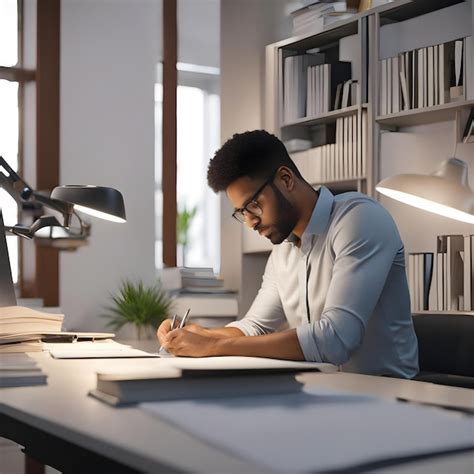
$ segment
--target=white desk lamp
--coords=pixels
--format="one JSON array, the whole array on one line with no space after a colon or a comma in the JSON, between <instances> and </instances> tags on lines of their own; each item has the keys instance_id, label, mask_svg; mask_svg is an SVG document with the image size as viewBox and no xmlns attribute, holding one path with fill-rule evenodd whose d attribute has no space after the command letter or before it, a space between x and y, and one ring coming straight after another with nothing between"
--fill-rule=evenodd
<instances>
[{"instance_id":1,"label":"white desk lamp","mask_svg":"<svg viewBox=\"0 0 474 474\"><path fill-rule=\"evenodd\" d=\"M384 195L417 208L463 222L474 224L474 194L468 184L468 167L466 162L456 158L450 158L442 162L438 169L430 175L406 174L397 175L383 180L376 186L376 190Z\"/></svg>"}]
</instances>

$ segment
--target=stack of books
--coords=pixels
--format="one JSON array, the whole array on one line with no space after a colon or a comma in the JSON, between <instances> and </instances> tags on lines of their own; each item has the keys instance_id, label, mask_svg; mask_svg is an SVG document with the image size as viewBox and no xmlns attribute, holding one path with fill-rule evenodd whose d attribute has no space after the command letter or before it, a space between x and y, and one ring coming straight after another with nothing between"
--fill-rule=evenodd
<instances>
[{"instance_id":1,"label":"stack of books","mask_svg":"<svg viewBox=\"0 0 474 474\"><path fill-rule=\"evenodd\" d=\"M305 54L286 56L283 65L283 123L290 123L295 120L305 117L309 118L357 103L357 81L351 81L352 68L351 62L327 60L325 64L325 55L321 53Z\"/></svg>"},{"instance_id":2,"label":"stack of books","mask_svg":"<svg viewBox=\"0 0 474 474\"><path fill-rule=\"evenodd\" d=\"M205 398L213 398L292 393L301 391L303 384L296 380L296 373L312 371L332 373L337 371L337 367L331 364L247 357L230 357L194 358L168 358L158 360L150 370L118 371L97 374L96 388L88 394L112 406L157 401Z\"/></svg>"},{"instance_id":3,"label":"stack of books","mask_svg":"<svg viewBox=\"0 0 474 474\"><path fill-rule=\"evenodd\" d=\"M438 311L470 311L474 309L473 299L474 287L474 279L473 275L474 267L474 235L442 235L437 237L436 268L436 298Z\"/></svg>"},{"instance_id":4,"label":"stack of books","mask_svg":"<svg viewBox=\"0 0 474 474\"><path fill-rule=\"evenodd\" d=\"M347 5L351 2L341 1L313 0L301 8L298 8L290 13L292 18L294 35L301 35L316 34L332 23L350 18L357 12L357 8Z\"/></svg>"},{"instance_id":5,"label":"stack of books","mask_svg":"<svg viewBox=\"0 0 474 474\"><path fill-rule=\"evenodd\" d=\"M367 121L367 114L365 109L362 114L362 123L359 123L358 116L353 115L337 119L336 124L335 142L303 151L291 154L292 158L305 180L311 184L348 180L365 177L366 173Z\"/></svg>"},{"instance_id":6,"label":"stack of books","mask_svg":"<svg viewBox=\"0 0 474 474\"><path fill-rule=\"evenodd\" d=\"M412 312L429 310L429 298L433 269L433 253L410 253L408 256L408 263L407 267L408 273L408 282L410 294L411 310Z\"/></svg>"},{"instance_id":7,"label":"stack of books","mask_svg":"<svg viewBox=\"0 0 474 474\"><path fill-rule=\"evenodd\" d=\"M216 325L223 325L237 318L238 314L238 302L236 293L225 288L224 281L215 274L212 268L199 268L178 267L162 269L160 273L163 288L173 296L173 311L179 315L184 314L190 307L190 319L194 322L209 326ZM216 318L220 318L217 322Z\"/></svg>"},{"instance_id":8,"label":"stack of books","mask_svg":"<svg viewBox=\"0 0 474 474\"><path fill-rule=\"evenodd\" d=\"M323 64L324 60L324 54L320 53L314 54L305 54L288 56L284 60L283 83L283 119L286 124L305 116L307 107L308 69L312 66Z\"/></svg>"},{"instance_id":9,"label":"stack of books","mask_svg":"<svg viewBox=\"0 0 474 474\"><path fill-rule=\"evenodd\" d=\"M351 77L351 63L341 61L333 64L324 64L307 67L307 93L306 116L311 117L328 112L332 110L357 104L356 82L349 82ZM352 88L353 93L350 94Z\"/></svg>"},{"instance_id":10,"label":"stack of books","mask_svg":"<svg viewBox=\"0 0 474 474\"><path fill-rule=\"evenodd\" d=\"M19 306L11 306L9 307L0 307L0 354L8 353L29 352L37 352L43 350L43 341L58 342L63 342L67 341L105 339L114 337L114 333L96 333L70 332L62 331L63 314L54 314L30 308Z\"/></svg>"},{"instance_id":11,"label":"stack of books","mask_svg":"<svg viewBox=\"0 0 474 474\"><path fill-rule=\"evenodd\" d=\"M414 253L408 255L407 273L411 299L411 306L412 312L427 310L436 311L464 311L469 312L474 310L474 235L442 235L437 237L436 253Z\"/></svg>"},{"instance_id":12,"label":"stack of books","mask_svg":"<svg viewBox=\"0 0 474 474\"><path fill-rule=\"evenodd\" d=\"M464 39L417 49L402 53L397 56L384 59L380 62L380 115L386 115L412 109L430 107L464 99L465 64L471 54L473 40L469 37Z\"/></svg>"}]
</instances>

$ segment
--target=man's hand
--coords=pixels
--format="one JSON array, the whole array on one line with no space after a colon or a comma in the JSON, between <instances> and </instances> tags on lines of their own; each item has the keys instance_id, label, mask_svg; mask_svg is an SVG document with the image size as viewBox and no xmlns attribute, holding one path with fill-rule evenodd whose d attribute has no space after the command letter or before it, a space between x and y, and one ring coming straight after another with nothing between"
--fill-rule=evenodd
<instances>
[{"instance_id":1,"label":"man's hand","mask_svg":"<svg viewBox=\"0 0 474 474\"><path fill-rule=\"evenodd\" d=\"M217 340L214 338L203 334L200 329L206 330L197 325L190 325L185 328L168 331L160 341L163 347L168 352L176 356L193 357L206 357L215 355L214 350ZM190 330L192 326L197 326L196 331ZM171 328L169 324L168 329Z\"/></svg>"},{"instance_id":2,"label":"man's hand","mask_svg":"<svg viewBox=\"0 0 474 474\"><path fill-rule=\"evenodd\" d=\"M157 336L161 345L163 345L165 337L171 330L172 319L168 319L163 321L159 327L157 331ZM186 330L201 335L205 335L209 337L213 337L209 330L197 324L186 324ZM175 329L177 329L179 325L179 319L175 324Z\"/></svg>"}]
</instances>

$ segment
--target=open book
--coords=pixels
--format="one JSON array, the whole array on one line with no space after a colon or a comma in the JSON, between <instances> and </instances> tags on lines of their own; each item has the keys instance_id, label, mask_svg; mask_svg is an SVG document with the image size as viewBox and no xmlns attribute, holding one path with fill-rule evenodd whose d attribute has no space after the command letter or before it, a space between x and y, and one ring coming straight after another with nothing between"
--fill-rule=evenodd
<instances>
[{"instance_id":1,"label":"open book","mask_svg":"<svg viewBox=\"0 0 474 474\"><path fill-rule=\"evenodd\" d=\"M90 395L112 405L130 404L153 401L205 398L236 397L241 396L299 392L303 385L294 378L297 373L309 371L334 372L338 369L331 364L304 362L248 357L178 358L157 360L155 369L143 371L98 373L96 389L89 391Z\"/></svg>"}]
</instances>

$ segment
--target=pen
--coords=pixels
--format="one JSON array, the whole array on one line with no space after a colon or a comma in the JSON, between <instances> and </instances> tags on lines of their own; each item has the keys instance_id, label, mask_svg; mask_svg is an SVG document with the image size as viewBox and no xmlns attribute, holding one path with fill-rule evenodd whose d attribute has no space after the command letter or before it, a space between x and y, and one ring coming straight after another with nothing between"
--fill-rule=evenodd
<instances>
[{"instance_id":1,"label":"pen","mask_svg":"<svg viewBox=\"0 0 474 474\"><path fill-rule=\"evenodd\" d=\"M174 314L171 324L171 329L169 330L173 330L174 328L177 317L177 314ZM160 352L164 351L163 350L163 346L160 346L159 351Z\"/></svg>"},{"instance_id":2,"label":"pen","mask_svg":"<svg viewBox=\"0 0 474 474\"><path fill-rule=\"evenodd\" d=\"M190 309L187 309L187 310L181 321L180 326L179 324L179 328L183 328L185 326L186 320L190 312Z\"/></svg>"},{"instance_id":3,"label":"pen","mask_svg":"<svg viewBox=\"0 0 474 474\"><path fill-rule=\"evenodd\" d=\"M177 314L174 314L171 325L171 330L175 329L174 328L177 316Z\"/></svg>"}]
</instances>

